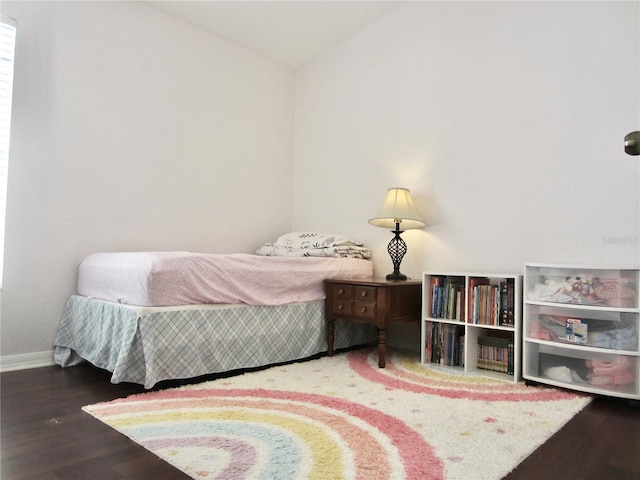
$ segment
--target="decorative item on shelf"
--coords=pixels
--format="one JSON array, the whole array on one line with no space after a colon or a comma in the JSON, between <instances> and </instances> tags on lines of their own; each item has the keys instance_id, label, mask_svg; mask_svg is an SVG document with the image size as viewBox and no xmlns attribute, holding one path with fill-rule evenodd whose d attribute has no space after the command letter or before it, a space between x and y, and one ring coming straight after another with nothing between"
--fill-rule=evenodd
<instances>
[{"instance_id":1,"label":"decorative item on shelf","mask_svg":"<svg viewBox=\"0 0 640 480\"><path fill-rule=\"evenodd\" d=\"M400 236L405 230L422 228L426 225L418 213L413 202L410 192L407 188L389 188L386 197L382 207L375 217L369 220L370 224L378 227L387 228L396 228L392 232L394 236L389 243L387 250L391 258L394 268L393 272L385 277L389 280L407 280L407 276L400 272L400 264L407 250L407 245ZM402 225L403 230L399 230Z\"/></svg>"},{"instance_id":2,"label":"decorative item on shelf","mask_svg":"<svg viewBox=\"0 0 640 480\"><path fill-rule=\"evenodd\" d=\"M625 143L625 152L630 155L640 155L640 131L635 131L626 135L624 139Z\"/></svg>"}]
</instances>

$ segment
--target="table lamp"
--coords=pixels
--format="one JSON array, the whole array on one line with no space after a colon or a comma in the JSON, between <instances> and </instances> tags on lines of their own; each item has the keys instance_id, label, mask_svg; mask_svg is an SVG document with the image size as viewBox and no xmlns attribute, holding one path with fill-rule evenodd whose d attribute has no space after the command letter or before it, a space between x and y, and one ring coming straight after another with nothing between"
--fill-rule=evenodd
<instances>
[{"instance_id":1,"label":"table lamp","mask_svg":"<svg viewBox=\"0 0 640 480\"><path fill-rule=\"evenodd\" d=\"M400 236L404 230L421 228L425 227L425 223L420 217L413 202L410 192L407 188L396 187L388 189L385 200L381 208L375 217L369 220L370 224L378 227L387 228L396 228L391 231L395 235L388 244L387 250L391 258L394 267L394 271L385 277L389 280L407 280L407 276L400 272L400 264L407 250L407 245ZM402 226L403 230L399 230Z\"/></svg>"}]
</instances>

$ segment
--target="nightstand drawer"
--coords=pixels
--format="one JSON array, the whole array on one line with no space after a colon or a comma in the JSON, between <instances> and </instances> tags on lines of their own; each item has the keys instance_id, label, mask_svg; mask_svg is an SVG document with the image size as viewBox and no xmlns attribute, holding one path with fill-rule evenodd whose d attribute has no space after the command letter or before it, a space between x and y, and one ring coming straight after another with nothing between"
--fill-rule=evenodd
<instances>
[{"instance_id":1,"label":"nightstand drawer","mask_svg":"<svg viewBox=\"0 0 640 480\"><path fill-rule=\"evenodd\" d=\"M354 305L354 313L355 317L372 319L376 318L376 303L369 302L356 301Z\"/></svg>"},{"instance_id":2,"label":"nightstand drawer","mask_svg":"<svg viewBox=\"0 0 640 480\"><path fill-rule=\"evenodd\" d=\"M342 299L336 298L332 304L332 312L336 315L340 316L341 315L353 315L353 301L349 298Z\"/></svg>"},{"instance_id":3,"label":"nightstand drawer","mask_svg":"<svg viewBox=\"0 0 640 480\"><path fill-rule=\"evenodd\" d=\"M376 302L376 295L377 291L376 287L355 285L354 290L354 300L357 301Z\"/></svg>"},{"instance_id":4,"label":"nightstand drawer","mask_svg":"<svg viewBox=\"0 0 640 480\"><path fill-rule=\"evenodd\" d=\"M337 284L333 286L333 297L337 300L352 299L353 295L353 286L351 285Z\"/></svg>"}]
</instances>

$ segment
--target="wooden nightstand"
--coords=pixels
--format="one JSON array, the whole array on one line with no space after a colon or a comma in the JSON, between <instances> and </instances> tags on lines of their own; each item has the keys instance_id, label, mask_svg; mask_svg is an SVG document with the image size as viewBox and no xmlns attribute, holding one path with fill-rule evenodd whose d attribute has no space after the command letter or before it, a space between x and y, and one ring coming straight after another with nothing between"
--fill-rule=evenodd
<instances>
[{"instance_id":1,"label":"wooden nightstand","mask_svg":"<svg viewBox=\"0 0 640 480\"><path fill-rule=\"evenodd\" d=\"M387 327L394 324L415 321L419 321L421 314L421 296L422 284L421 280L392 281L381 279L355 280L326 279L325 284L326 299L325 304L325 318L327 322L327 337L328 355L333 356L334 333L335 319L341 319L362 323L372 323L377 327L378 335L379 368L385 368Z\"/></svg>"}]
</instances>

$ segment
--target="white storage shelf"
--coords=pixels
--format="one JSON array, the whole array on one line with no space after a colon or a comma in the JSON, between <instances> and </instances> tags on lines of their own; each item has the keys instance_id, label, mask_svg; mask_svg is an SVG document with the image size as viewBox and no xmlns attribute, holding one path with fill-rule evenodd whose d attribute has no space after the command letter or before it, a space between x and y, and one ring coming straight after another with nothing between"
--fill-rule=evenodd
<instances>
[{"instance_id":1,"label":"white storage shelf","mask_svg":"<svg viewBox=\"0 0 640 480\"><path fill-rule=\"evenodd\" d=\"M528 264L525 267L524 283L525 297L523 334L523 377L528 380L587 392L640 400L640 309L637 289L640 284L639 268L631 268Z\"/></svg>"},{"instance_id":2,"label":"white storage shelf","mask_svg":"<svg viewBox=\"0 0 640 480\"><path fill-rule=\"evenodd\" d=\"M437 364L443 367L517 382L521 377L522 276L517 274L429 272L423 272L423 312L421 326L421 361L425 364Z\"/></svg>"}]
</instances>

